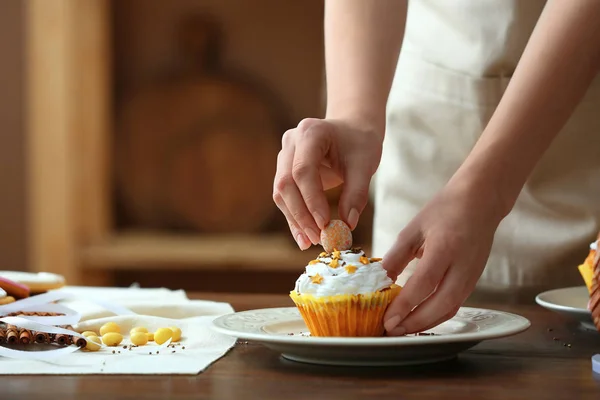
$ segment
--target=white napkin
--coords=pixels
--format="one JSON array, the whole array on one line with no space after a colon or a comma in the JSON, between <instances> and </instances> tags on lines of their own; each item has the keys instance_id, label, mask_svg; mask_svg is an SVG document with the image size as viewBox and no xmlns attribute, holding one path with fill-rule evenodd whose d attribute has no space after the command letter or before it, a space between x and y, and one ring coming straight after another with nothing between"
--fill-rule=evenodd
<instances>
[{"instance_id":1,"label":"white napkin","mask_svg":"<svg viewBox=\"0 0 600 400\"><path fill-rule=\"evenodd\" d=\"M66 306L82 314L81 322L74 328L79 331L92 330L97 332L104 323L112 321L118 324L125 338L118 347L105 347L96 352L78 351L50 361L24 360L0 357L0 375L42 374L46 375L83 374L177 374L194 375L201 372L225 354L235 343L235 338L216 333L209 327L215 317L233 312L233 308L226 303L196 300L189 300L183 291L171 291L167 289L109 288L83 288L70 287L63 289L79 296L77 300L60 301ZM129 330L136 326L145 326L150 332L162 327L178 326L182 331L182 340L178 343L174 343L169 347L162 347L153 342L130 350L122 348L129 344ZM128 308L138 314L117 316L96 305L79 299L84 297L88 298L93 297L121 305Z\"/></svg>"}]
</instances>

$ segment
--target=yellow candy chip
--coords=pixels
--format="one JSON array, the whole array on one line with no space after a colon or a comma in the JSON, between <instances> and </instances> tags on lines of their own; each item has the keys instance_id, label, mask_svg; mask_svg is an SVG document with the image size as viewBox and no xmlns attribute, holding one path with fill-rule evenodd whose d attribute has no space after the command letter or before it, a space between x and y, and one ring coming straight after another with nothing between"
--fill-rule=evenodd
<instances>
[{"instance_id":1,"label":"yellow candy chip","mask_svg":"<svg viewBox=\"0 0 600 400\"><path fill-rule=\"evenodd\" d=\"M120 333L116 332L108 332L102 336L102 340L105 345L112 347L119 345L122 341L123 337Z\"/></svg>"},{"instance_id":2,"label":"yellow candy chip","mask_svg":"<svg viewBox=\"0 0 600 400\"><path fill-rule=\"evenodd\" d=\"M180 328L173 326L168 328L171 329L173 333L172 336L172 342L178 342L181 338L182 332Z\"/></svg>"},{"instance_id":3,"label":"yellow candy chip","mask_svg":"<svg viewBox=\"0 0 600 400\"><path fill-rule=\"evenodd\" d=\"M168 340L172 338L173 334L173 331L169 328L160 328L154 332L154 341L158 344L160 345L164 343Z\"/></svg>"},{"instance_id":4,"label":"yellow candy chip","mask_svg":"<svg viewBox=\"0 0 600 400\"><path fill-rule=\"evenodd\" d=\"M135 332L131 335L130 339L131 343L136 346L142 346L147 344L148 340L148 336L146 332Z\"/></svg>"},{"instance_id":5,"label":"yellow candy chip","mask_svg":"<svg viewBox=\"0 0 600 400\"><path fill-rule=\"evenodd\" d=\"M103 336L109 332L113 332L120 333L120 328L116 323L112 322L109 322L105 324L100 328L100 335Z\"/></svg>"},{"instance_id":6,"label":"yellow candy chip","mask_svg":"<svg viewBox=\"0 0 600 400\"><path fill-rule=\"evenodd\" d=\"M101 340L98 336L92 335L86 337L86 341L87 343L85 349L89 351L98 351L101 347Z\"/></svg>"},{"instance_id":7,"label":"yellow candy chip","mask_svg":"<svg viewBox=\"0 0 600 400\"><path fill-rule=\"evenodd\" d=\"M130 334L131 336L136 333L140 332L142 333L146 333L148 332L147 328L143 327L135 327L130 330Z\"/></svg>"}]
</instances>

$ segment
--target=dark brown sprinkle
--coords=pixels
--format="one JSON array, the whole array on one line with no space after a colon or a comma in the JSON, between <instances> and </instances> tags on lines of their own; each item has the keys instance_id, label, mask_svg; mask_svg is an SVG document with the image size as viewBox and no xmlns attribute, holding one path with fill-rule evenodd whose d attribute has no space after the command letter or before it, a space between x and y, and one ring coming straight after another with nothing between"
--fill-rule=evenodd
<instances>
[{"instance_id":1,"label":"dark brown sprinkle","mask_svg":"<svg viewBox=\"0 0 600 400\"><path fill-rule=\"evenodd\" d=\"M156 354L159 354L159 351L157 351Z\"/></svg>"},{"instance_id":2,"label":"dark brown sprinkle","mask_svg":"<svg viewBox=\"0 0 600 400\"><path fill-rule=\"evenodd\" d=\"M149 355L153 354L151 353L153 352L149 352Z\"/></svg>"},{"instance_id":3,"label":"dark brown sprinkle","mask_svg":"<svg viewBox=\"0 0 600 400\"><path fill-rule=\"evenodd\" d=\"M183 346L182 349L185 349L185 346ZM246 343L247 343L247 342L246 341Z\"/></svg>"},{"instance_id":4,"label":"dark brown sprinkle","mask_svg":"<svg viewBox=\"0 0 600 400\"><path fill-rule=\"evenodd\" d=\"M173 350L172 351L171 353L175 353L177 351Z\"/></svg>"},{"instance_id":5,"label":"dark brown sprinkle","mask_svg":"<svg viewBox=\"0 0 600 400\"><path fill-rule=\"evenodd\" d=\"M433 336L437 334L434 333L421 332L417 333L417 336Z\"/></svg>"},{"instance_id":6,"label":"dark brown sprinkle","mask_svg":"<svg viewBox=\"0 0 600 400\"><path fill-rule=\"evenodd\" d=\"M112 353L115 354L115 350L112 350Z\"/></svg>"},{"instance_id":7,"label":"dark brown sprinkle","mask_svg":"<svg viewBox=\"0 0 600 400\"><path fill-rule=\"evenodd\" d=\"M119 354L122 352L118 351Z\"/></svg>"},{"instance_id":8,"label":"dark brown sprinkle","mask_svg":"<svg viewBox=\"0 0 600 400\"><path fill-rule=\"evenodd\" d=\"M552 328L548 328L547 330L548 332L552 332L554 330Z\"/></svg>"},{"instance_id":9,"label":"dark brown sprinkle","mask_svg":"<svg viewBox=\"0 0 600 400\"><path fill-rule=\"evenodd\" d=\"M127 349L127 345L126 345L122 347L124 348L122 349Z\"/></svg>"}]
</instances>

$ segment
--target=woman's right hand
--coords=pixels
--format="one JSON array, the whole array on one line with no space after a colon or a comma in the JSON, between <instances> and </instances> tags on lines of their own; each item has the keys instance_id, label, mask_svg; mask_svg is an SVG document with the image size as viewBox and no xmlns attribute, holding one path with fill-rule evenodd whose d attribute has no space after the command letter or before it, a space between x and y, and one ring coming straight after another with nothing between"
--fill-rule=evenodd
<instances>
[{"instance_id":1,"label":"woman's right hand","mask_svg":"<svg viewBox=\"0 0 600 400\"><path fill-rule=\"evenodd\" d=\"M277 168L274 184L273 199L286 218L292 234L300 249L304 250L320 242L320 231L330 222L330 212L325 191L343 184L339 205L339 216L353 229L357 226L359 217L368 201L370 181L380 162L383 142L383 132L379 132L369 124L361 121L329 119L303 119L296 128L289 130L283 135L282 147L277 160Z\"/></svg>"}]
</instances>

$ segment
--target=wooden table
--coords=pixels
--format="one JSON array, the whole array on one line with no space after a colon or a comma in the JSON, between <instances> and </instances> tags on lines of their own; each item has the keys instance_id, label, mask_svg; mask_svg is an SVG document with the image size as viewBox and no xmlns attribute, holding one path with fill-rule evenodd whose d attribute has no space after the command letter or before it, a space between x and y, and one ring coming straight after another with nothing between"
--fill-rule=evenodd
<instances>
[{"instance_id":1,"label":"wooden table","mask_svg":"<svg viewBox=\"0 0 600 400\"><path fill-rule=\"evenodd\" d=\"M452 361L419 367L393 368L364 368L328 367L300 364L282 360L279 355L259 345L239 343L231 352L199 375L191 377L123 376L34 376L0 377L0 399L108 399L113 400L141 398L148 399L280 399L284 400L305 399L482 399L490 400L504 399L600 399L600 378L592 373L590 356L600 352L600 334L580 329L576 323L533 304L521 305L486 304L480 302L472 305L517 313L532 321L532 327L524 333L508 338L484 342ZM230 302L236 310L270 307L291 306L287 296L269 295L239 295L205 294L192 297Z\"/></svg>"}]
</instances>

